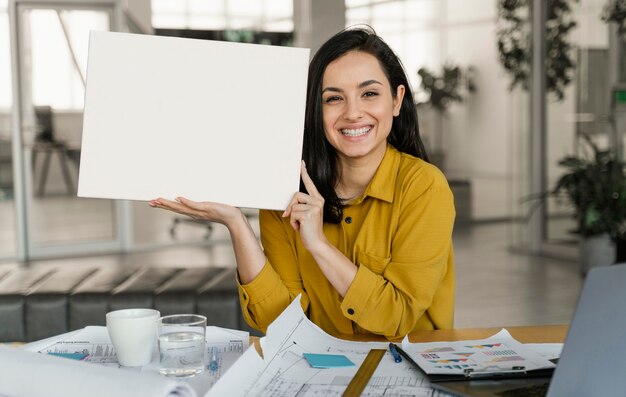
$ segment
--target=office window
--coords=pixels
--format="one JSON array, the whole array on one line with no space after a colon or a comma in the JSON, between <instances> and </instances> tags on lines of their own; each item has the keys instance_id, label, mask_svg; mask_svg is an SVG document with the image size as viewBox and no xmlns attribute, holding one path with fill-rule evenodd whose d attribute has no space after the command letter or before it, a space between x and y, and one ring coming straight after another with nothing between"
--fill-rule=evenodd
<instances>
[{"instance_id":1,"label":"office window","mask_svg":"<svg viewBox=\"0 0 626 397\"><path fill-rule=\"evenodd\" d=\"M152 0L152 22L154 27L160 29L226 30L241 29L260 31L287 32L293 31L293 0L258 0L254 1L244 0L215 0L211 1L201 0Z\"/></svg>"},{"instance_id":2,"label":"office window","mask_svg":"<svg viewBox=\"0 0 626 397\"><path fill-rule=\"evenodd\" d=\"M81 75L85 77L88 47L88 30L108 30L109 23L107 14L93 11L70 11L58 13L53 10L32 10L25 14L25 22L30 29L29 42L24 44L30 59L32 94L32 100L35 105L46 105L58 110L82 110L84 97L84 84ZM74 64L70 49L70 44L76 58L77 65ZM65 24L67 31L67 38L64 32L61 21Z\"/></svg>"}]
</instances>

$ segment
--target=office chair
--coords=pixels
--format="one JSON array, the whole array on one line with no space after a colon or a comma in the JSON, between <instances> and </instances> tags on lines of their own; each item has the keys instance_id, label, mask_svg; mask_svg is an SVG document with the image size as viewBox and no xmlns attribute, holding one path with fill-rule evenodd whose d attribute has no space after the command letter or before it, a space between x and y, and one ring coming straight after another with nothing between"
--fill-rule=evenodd
<instances>
[{"instance_id":1,"label":"office chair","mask_svg":"<svg viewBox=\"0 0 626 397\"><path fill-rule=\"evenodd\" d=\"M37 132L32 149L32 153L31 166L34 174L38 153L44 153L44 158L37 193L38 197L44 195L52 153L57 153L63 176L68 194L73 195L76 193L68 165L68 162L72 160L68 146L63 142L55 138L52 118L53 112L51 106L35 106L35 112L37 123Z\"/></svg>"}]
</instances>

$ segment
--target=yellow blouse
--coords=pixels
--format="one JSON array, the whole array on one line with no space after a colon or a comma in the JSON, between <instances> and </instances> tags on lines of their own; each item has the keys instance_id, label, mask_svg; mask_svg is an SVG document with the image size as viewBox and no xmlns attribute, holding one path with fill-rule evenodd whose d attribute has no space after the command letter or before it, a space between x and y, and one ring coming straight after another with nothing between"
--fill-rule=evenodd
<instances>
[{"instance_id":1,"label":"yellow blouse","mask_svg":"<svg viewBox=\"0 0 626 397\"><path fill-rule=\"evenodd\" d=\"M422 160L400 152L388 144L383 160L364 194L344 209L344 218L340 224L324 223L324 233L329 241L358 266L358 272L343 299L325 277L312 256L302 245L298 232L294 231L287 218L282 218L280 211L260 211L261 239L267 260L260 274L249 284L239 286L240 301L244 317L251 326L265 332L266 328L298 294L302 294L302 308L311 320L331 335L372 333L392 338L402 337L414 330L452 328L453 324L455 285L452 234L455 213L452 194L444 176L436 167Z\"/></svg>"}]
</instances>

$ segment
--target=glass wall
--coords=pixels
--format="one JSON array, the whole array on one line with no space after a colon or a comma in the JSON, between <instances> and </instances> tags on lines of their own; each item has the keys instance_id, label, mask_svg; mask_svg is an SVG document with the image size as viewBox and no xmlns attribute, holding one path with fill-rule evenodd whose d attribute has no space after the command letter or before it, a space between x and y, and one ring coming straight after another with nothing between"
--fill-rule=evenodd
<instances>
[{"instance_id":1,"label":"glass wall","mask_svg":"<svg viewBox=\"0 0 626 397\"><path fill-rule=\"evenodd\" d=\"M90 30L110 30L113 23L113 3L84 4L49 1L45 2L17 1L10 4L11 34L3 37L11 37L13 47L9 57L12 70L10 77L19 102L12 105L11 116L12 139L18 144L13 146L11 164L15 170L13 195L17 200L12 218L18 220L12 234L18 246L13 256L24 260L119 250L121 245L117 204L110 200L83 199L76 196L78 179L89 34ZM19 130L13 131L14 125L19 125Z\"/></svg>"},{"instance_id":2,"label":"glass wall","mask_svg":"<svg viewBox=\"0 0 626 397\"><path fill-rule=\"evenodd\" d=\"M21 13L22 26L24 99L27 128L23 132L24 150L31 160L26 168L31 182L29 191L32 195L31 228L32 243L36 246L63 243L78 243L87 241L112 240L115 236L115 213L113 201L78 198L76 194L82 129L82 118L89 34L89 30L110 30L109 11L82 10L32 9Z\"/></svg>"},{"instance_id":3,"label":"glass wall","mask_svg":"<svg viewBox=\"0 0 626 397\"><path fill-rule=\"evenodd\" d=\"M17 251L16 240L14 193L12 157L11 118L10 111L12 103L11 64L9 33L9 22L7 8L7 0L0 0L0 87L4 87L0 91L0 259L14 257Z\"/></svg>"}]
</instances>

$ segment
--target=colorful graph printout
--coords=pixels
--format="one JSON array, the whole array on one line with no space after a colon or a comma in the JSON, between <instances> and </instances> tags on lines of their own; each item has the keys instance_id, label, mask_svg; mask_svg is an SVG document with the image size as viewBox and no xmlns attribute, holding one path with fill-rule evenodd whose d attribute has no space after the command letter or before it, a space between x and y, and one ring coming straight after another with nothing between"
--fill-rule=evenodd
<instances>
[{"instance_id":1,"label":"colorful graph printout","mask_svg":"<svg viewBox=\"0 0 626 397\"><path fill-rule=\"evenodd\" d=\"M466 375L466 370L470 368L477 372L498 373L496 372L529 371L537 369L554 368L554 364L512 338L508 331L504 330L488 339L453 342L410 343L407 338L403 342L402 347L427 374Z\"/></svg>"}]
</instances>

